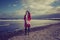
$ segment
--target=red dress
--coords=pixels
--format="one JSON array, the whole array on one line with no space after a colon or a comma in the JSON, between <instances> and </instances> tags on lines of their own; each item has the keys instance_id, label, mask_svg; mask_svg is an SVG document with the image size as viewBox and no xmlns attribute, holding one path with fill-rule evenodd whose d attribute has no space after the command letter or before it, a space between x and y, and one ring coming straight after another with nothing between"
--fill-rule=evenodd
<instances>
[{"instance_id":1,"label":"red dress","mask_svg":"<svg viewBox=\"0 0 60 40\"><path fill-rule=\"evenodd\" d=\"M24 17L24 27L27 27L26 15Z\"/></svg>"},{"instance_id":2,"label":"red dress","mask_svg":"<svg viewBox=\"0 0 60 40\"><path fill-rule=\"evenodd\" d=\"M29 11L27 11L25 16L24 17L24 22L25 20L24 26L26 27L30 27L30 25L31 15ZM27 13L28 13L28 14L27 15Z\"/></svg>"}]
</instances>

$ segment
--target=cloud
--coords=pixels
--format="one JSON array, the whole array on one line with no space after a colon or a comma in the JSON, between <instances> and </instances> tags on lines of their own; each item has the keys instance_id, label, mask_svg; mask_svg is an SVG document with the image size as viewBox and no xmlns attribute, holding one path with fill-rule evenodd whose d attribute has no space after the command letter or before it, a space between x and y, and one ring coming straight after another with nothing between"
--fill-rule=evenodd
<instances>
[{"instance_id":1,"label":"cloud","mask_svg":"<svg viewBox=\"0 0 60 40\"><path fill-rule=\"evenodd\" d=\"M11 6L15 6L14 7L18 5L14 4Z\"/></svg>"},{"instance_id":2,"label":"cloud","mask_svg":"<svg viewBox=\"0 0 60 40\"><path fill-rule=\"evenodd\" d=\"M15 13L15 15L18 15L23 16L25 14L25 10L23 9L19 9L21 10L17 10Z\"/></svg>"},{"instance_id":3,"label":"cloud","mask_svg":"<svg viewBox=\"0 0 60 40\"><path fill-rule=\"evenodd\" d=\"M60 6L60 0L57 0L55 1L51 4L54 8L55 7Z\"/></svg>"},{"instance_id":4,"label":"cloud","mask_svg":"<svg viewBox=\"0 0 60 40\"><path fill-rule=\"evenodd\" d=\"M55 2L57 0L22 0L22 8L20 10L16 10L15 15L18 15L23 16L25 14L26 10L29 10L32 15L33 16L46 15L55 14L56 13L60 13L60 12L57 11L60 11L59 7L60 9L60 6L54 7L49 4L51 4Z\"/></svg>"},{"instance_id":5,"label":"cloud","mask_svg":"<svg viewBox=\"0 0 60 40\"><path fill-rule=\"evenodd\" d=\"M54 7L50 5L56 1L57 2L56 0L22 0L22 4L20 5L22 5L21 9L16 10L12 13L9 13L7 16L9 15L10 18L11 16L14 17L23 17L27 9L28 10L29 10L33 17L34 16L47 15L58 13L60 13L60 6L58 6ZM9 4L9 7L15 7L19 4L12 3L14 4ZM18 1L15 2L18 3Z\"/></svg>"}]
</instances>

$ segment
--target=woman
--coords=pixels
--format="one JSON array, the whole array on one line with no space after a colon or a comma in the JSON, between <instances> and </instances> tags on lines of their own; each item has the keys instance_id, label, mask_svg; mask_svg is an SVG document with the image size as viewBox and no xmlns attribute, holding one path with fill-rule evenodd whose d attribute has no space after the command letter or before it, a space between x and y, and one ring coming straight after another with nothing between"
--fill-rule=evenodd
<instances>
[{"instance_id":1,"label":"woman","mask_svg":"<svg viewBox=\"0 0 60 40\"><path fill-rule=\"evenodd\" d=\"M29 11L26 11L26 14L24 16L24 20L25 24L24 22L25 30L25 36L28 32L28 35L30 31L30 27L31 15Z\"/></svg>"}]
</instances>

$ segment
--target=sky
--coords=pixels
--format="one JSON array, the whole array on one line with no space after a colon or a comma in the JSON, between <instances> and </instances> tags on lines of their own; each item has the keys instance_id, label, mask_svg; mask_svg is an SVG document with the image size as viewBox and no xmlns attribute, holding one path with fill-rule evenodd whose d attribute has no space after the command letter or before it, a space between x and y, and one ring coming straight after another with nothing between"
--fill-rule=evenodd
<instances>
[{"instance_id":1,"label":"sky","mask_svg":"<svg viewBox=\"0 0 60 40\"><path fill-rule=\"evenodd\" d=\"M34 17L38 16L49 15L56 14L60 13L60 0L0 0L0 18L23 18L24 14L25 14L26 10L29 10L33 18L34 15ZM57 14L57 16L58 16L58 15Z\"/></svg>"}]
</instances>

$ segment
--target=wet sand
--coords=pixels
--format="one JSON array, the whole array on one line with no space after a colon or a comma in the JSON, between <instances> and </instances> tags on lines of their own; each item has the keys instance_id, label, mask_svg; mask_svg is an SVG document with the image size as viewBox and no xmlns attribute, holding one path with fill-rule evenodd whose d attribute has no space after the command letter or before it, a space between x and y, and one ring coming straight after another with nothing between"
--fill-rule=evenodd
<instances>
[{"instance_id":1,"label":"wet sand","mask_svg":"<svg viewBox=\"0 0 60 40\"><path fill-rule=\"evenodd\" d=\"M29 34L30 35L24 35L24 30L21 30L13 32L1 33L0 34L0 40L60 40L60 23L56 23L58 24L52 24L45 26L41 27L43 26L39 27L31 28L31 30Z\"/></svg>"}]
</instances>

